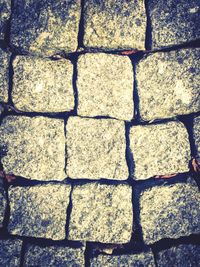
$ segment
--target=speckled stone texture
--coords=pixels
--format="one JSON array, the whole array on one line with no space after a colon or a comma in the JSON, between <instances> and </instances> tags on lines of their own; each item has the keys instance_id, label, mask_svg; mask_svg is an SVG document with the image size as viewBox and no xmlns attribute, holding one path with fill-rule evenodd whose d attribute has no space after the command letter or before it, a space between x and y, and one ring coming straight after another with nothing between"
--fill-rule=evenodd
<instances>
[{"instance_id":1,"label":"speckled stone texture","mask_svg":"<svg viewBox=\"0 0 200 267\"><path fill-rule=\"evenodd\" d=\"M67 214L66 215L67 208L69 203L70 185L64 184L55 184L50 184L25 187L13 187L9 188L10 214L10 218L8 228L9 232L14 235L42 238L57 240L65 239L65 229Z\"/></svg>"},{"instance_id":2,"label":"speckled stone texture","mask_svg":"<svg viewBox=\"0 0 200 267\"><path fill-rule=\"evenodd\" d=\"M118 0L120 1L112 0L86 0L84 8L84 46L89 47L98 48L110 50L121 49L144 49L145 45L146 17L145 9L143 0L126 1Z\"/></svg>"},{"instance_id":3,"label":"speckled stone texture","mask_svg":"<svg viewBox=\"0 0 200 267\"><path fill-rule=\"evenodd\" d=\"M30 0L25 2L21 0L14 1L11 25L11 40L12 46L16 47L23 52L29 52L33 54L45 55L49 56L59 52L72 52L76 51L78 44L78 32L81 8L81 0L75 0L70 1L62 0L58 1L50 0Z\"/></svg>"},{"instance_id":4,"label":"speckled stone texture","mask_svg":"<svg viewBox=\"0 0 200 267\"><path fill-rule=\"evenodd\" d=\"M129 266L140 267L142 266L155 267L154 258L152 252L145 252L147 253L143 253L132 255L126 255L114 256L100 255L97 257L92 259L91 262L91 267L115 267L113 266L122 267Z\"/></svg>"},{"instance_id":5,"label":"speckled stone texture","mask_svg":"<svg viewBox=\"0 0 200 267\"><path fill-rule=\"evenodd\" d=\"M33 245L29 244L26 249L24 267L42 266L46 266L71 267L83 267L85 262L84 257L84 253L85 247L74 248L65 246L43 246Z\"/></svg>"},{"instance_id":6,"label":"speckled stone texture","mask_svg":"<svg viewBox=\"0 0 200 267\"><path fill-rule=\"evenodd\" d=\"M18 109L23 111L46 112L58 112L71 111L74 107L74 96L72 84L73 67L72 63L68 60L62 59L63 60L52 61L48 59L41 59L33 57L17 56L13 63L14 71L13 83L12 98L15 105Z\"/></svg>"},{"instance_id":7,"label":"speckled stone texture","mask_svg":"<svg viewBox=\"0 0 200 267\"><path fill-rule=\"evenodd\" d=\"M195 144L196 149L195 154L197 155L195 155L200 162L200 116L199 116L195 118L193 122L193 133Z\"/></svg>"},{"instance_id":8,"label":"speckled stone texture","mask_svg":"<svg viewBox=\"0 0 200 267\"><path fill-rule=\"evenodd\" d=\"M143 58L138 64L136 68L136 75L139 98L139 108L141 119L147 121L163 118L169 118L178 115L188 114L200 111L200 96L199 92L200 74L199 62L200 56L200 48L194 48L192 49L185 49L167 52L163 52L152 54Z\"/></svg>"},{"instance_id":9,"label":"speckled stone texture","mask_svg":"<svg viewBox=\"0 0 200 267\"><path fill-rule=\"evenodd\" d=\"M158 175L164 175L176 173L181 173L189 171L189 162L191 158L190 153L190 146L188 138L188 134L186 128L181 122L173 121L167 123L147 125L143 126L135 126L131 127L130 132L130 147L133 155L134 169L134 179L138 180L142 179L146 179Z\"/></svg>"},{"instance_id":10,"label":"speckled stone texture","mask_svg":"<svg viewBox=\"0 0 200 267\"><path fill-rule=\"evenodd\" d=\"M8 101L8 97L9 79L9 66L10 54L5 52L0 48L0 102L6 102Z\"/></svg>"},{"instance_id":11,"label":"speckled stone texture","mask_svg":"<svg viewBox=\"0 0 200 267\"><path fill-rule=\"evenodd\" d=\"M140 199L140 221L142 229L144 242L147 244L151 244L164 238L178 238L182 236L187 236L191 234L196 234L200 232L200 194L198 188L195 183L188 180L187 183L177 183L169 185L165 185L157 186L144 190L141 194Z\"/></svg>"},{"instance_id":12,"label":"speckled stone texture","mask_svg":"<svg viewBox=\"0 0 200 267\"><path fill-rule=\"evenodd\" d=\"M9 17L10 19L11 11L11 0L0 0L0 40L4 40L5 38L5 33L7 29L8 23Z\"/></svg>"},{"instance_id":13,"label":"speckled stone texture","mask_svg":"<svg viewBox=\"0 0 200 267\"><path fill-rule=\"evenodd\" d=\"M6 173L13 173L16 175L22 176L29 179L44 180L61 180L65 179L66 175L64 170L65 166L65 145L64 124L63 120L40 117L31 118L23 116L18 117L14 116L7 116L3 121L0 130L0 145L4 146L4 150L7 151L5 156L1 159Z\"/></svg>"},{"instance_id":14,"label":"speckled stone texture","mask_svg":"<svg viewBox=\"0 0 200 267\"><path fill-rule=\"evenodd\" d=\"M22 241L19 239L15 239L11 238L13 239L1 239L0 242L0 266L5 267L18 267L20 266L20 262L22 245Z\"/></svg>"},{"instance_id":15,"label":"speckled stone texture","mask_svg":"<svg viewBox=\"0 0 200 267\"><path fill-rule=\"evenodd\" d=\"M184 0L170 0L162 1L152 0L147 2L148 8L150 14L150 18L152 30L152 49L162 48L180 44L191 41L196 40L200 37L200 31L199 27L200 21L200 4L199 0L192 0L188 1Z\"/></svg>"},{"instance_id":16,"label":"speckled stone texture","mask_svg":"<svg viewBox=\"0 0 200 267\"><path fill-rule=\"evenodd\" d=\"M81 56L78 61L78 77L77 81L78 93L78 114L81 116L87 116L91 117L98 116L107 116L123 120L131 120L133 117L134 106L133 108L133 68L129 58L117 55L112 55L101 53L95 54L85 54Z\"/></svg>"},{"instance_id":17,"label":"speckled stone texture","mask_svg":"<svg viewBox=\"0 0 200 267\"><path fill-rule=\"evenodd\" d=\"M4 190L2 177L0 177L0 229L3 225L3 224L6 208L7 202L5 190Z\"/></svg>"},{"instance_id":18,"label":"speckled stone texture","mask_svg":"<svg viewBox=\"0 0 200 267\"><path fill-rule=\"evenodd\" d=\"M126 180L128 177L128 168L126 163L125 152L126 147L124 122L110 119L94 119L88 118L70 117L67 123L67 175L71 178L100 179L102 178L120 180Z\"/></svg>"},{"instance_id":19,"label":"speckled stone texture","mask_svg":"<svg viewBox=\"0 0 200 267\"><path fill-rule=\"evenodd\" d=\"M133 218L132 209L132 192L131 187L125 184L121 185L108 185L96 183L90 183L88 184L75 186L72 193L72 211L70 219L69 232L69 240L76 240L93 241L105 243L126 243L130 241L132 230L132 222Z\"/></svg>"}]
</instances>

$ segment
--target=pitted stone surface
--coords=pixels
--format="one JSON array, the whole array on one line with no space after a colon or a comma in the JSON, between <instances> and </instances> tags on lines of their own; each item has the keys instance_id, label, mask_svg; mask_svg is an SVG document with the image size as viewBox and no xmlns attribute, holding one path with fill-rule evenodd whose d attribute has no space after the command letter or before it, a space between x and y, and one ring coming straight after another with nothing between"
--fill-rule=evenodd
<instances>
[{"instance_id":1,"label":"pitted stone surface","mask_svg":"<svg viewBox=\"0 0 200 267\"><path fill-rule=\"evenodd\" d=\"M5 191L3 185L3 181L1 177L0 178L0 229L3 225L3 223L6 209L7 201Z\"/></svg>"},{"instance_id":2,"label":"pitted stone surface","mask_svg":"<svg viewBox=\"0 0 200 267\"><path fill-rule=\"evenodd\" d=\"M97 257L92 259L91 262L91 267L115 267L113 266L122 267L129 266L140 267L142 266L155 267L154 258L152 252L145 252L147 253L143 253L132 255L126 255L114 256L100 255Z\"/></svg>"},{"instance_id":3,"label":"pitted stone surface","mask_svg":"<svg viewBox=\"0 0 200 267\"><path fill-rule=\"evenodd\" d=\"M0 102L6 102L8 101L8 97L9 79L9 64L10 56L9 54L5 52L0 48Z\"/></svg>"},{"instance_id":4,"label":"pitted stone surface","mask_svg":"<svg viewBox=\"0 0 200 267\"><path fill-rule=\"evenodd\" d=\"M5 267L18 267L20 266L20 262L22 245L22 241L19 239L4 239L0 240L0 266Z\"/></svg>"},{"instance_id":5,"label":"pitted stone surface","mask_svg":"<svg viewBox=\"0 0 200 267\"><path fill-rule=\"evenodd\" d=\"M128 1L102 0L103 1L95 0L85 0L84 15L84 45L87 47L100 48L109 50L122 49L144 49L145 45L146 17L145 9L144 5L144 1L136 0L132 1Z\"/></svg>"},{"instance_id":6,"label":"pitted stone surface","mask_svg":"<svg viewBox=\"0 0 200 267\"><path fill-rule=\"evenodd\" d=\"M84 253L85 247L75 248L63 246L48 246L44 247L44 246L33 245L29 244L26 249L24 267L39 266L47 266L72 267L76 267L74 266L80 267L84 266Z\"/></svg>"},{"instance_id":7,"label":"pitted stone surface","mask_svg":"<svg viewBox=\"0 0 200 267\"><path fill-rule=\"evenodd\" d=\"M196 234L200 232L200 194L198 188L195 183L188 182L186 183L178 183L170 185L155 186L155 187L147 189L141 193L140 200L140 221L142 229L144 242L147 244L151 244L164 238L178 238L182 236L187 236L191 234Z\"/></svg>"},{"instance_id":8,"label":"pitted stone surface","mask_svg":"<svg viewBox=\"0 0 200 267\"><path fill-rule=\"evenodd\" d=\"M52 61L48 59L42 59L31 57L21 56L17 56L13 63L14 69L13 87L12 94L12 98L15 105L18 109L23 111L46 112L60 112L69 111L74 108L74 99L72 83L73 67L72 63L68 60L62 59L63 60Z\"/></svg>"},{"instance_id":9,"label":"pitted stone surface","mask_svg":"<svg viewBox=\"0 0 200 267\"><path fill-rule=\"evenodd\" d=\"M200 116L199 116L195 118L193 124L193 130L194 138L196 149L196 155L195 155L198 159L199 161L200 159Z\"/></svg>"},{"instance_id":10,"label":"pitted stone surface","mask_svg":"<svg viewBox=\"0 0 200 267\"><path fill-rule=\"evenodd\" d=\"M189 162L191 158L190 153L190 147L187 130L181 122L177 122L173 121L175 122L171 122L160 124L156 124L141 126L133 126L130 131L130 146L133 156L134 166L135 164L134 173L134 178L139 180L140 179L146 179L158 175L164 175L176 173L181 173L189 171Z\"/></svg>"},{"instance_id":11,"label":"pitted stone surface","mask_svg":"<svg viewBox=\"0 0 200 267\"><path fill-rule=\"evenodd\" d=\"M172 266L175 267L198 267L200 263L200 245L184 244L185 245L180 245L176 247L172 247L168 249L159 252L156 256L157 262L157 266L160 267Z\"/></svg>"},{"instance_id":12,"label":"pitted stone surface","mask_svg":"<svg viewBox=\"0 0 200 267\"><path fill-rule=\"evenodd\" d=\"M132 222L133 218L132 209L132 192L131 187L125 184L121 185L108 185L96 183L90 183L88 184L75 186L72 193L72 211L70 219L69 232L69 240L76 240L93 241L105 243L126 243L130 241L132 230Z\"/></svg>"},{"instance_id":13,"label":"pitted stone surface","mask_svg":"<svg viewBox=\"0 0 200 267\"><path fill-rule=\"evenodd\" d=\"M13 173L16 175L22 176L29 179L44 180L63 180L66 176L64 169L65 165L65 147L64 124L63 120L54 119L42 117L37 117L31 118L23 116L18 117L16 116L7 116L3 121L0 128L0 145L4 146L4 149L7 150L6 155L1 159L6 173Z\"/></svg>"},{"instance_id":14,"label":"pitted stone surface","mask_svg":"<svg viewBox=\"0 0 200 267\"><path fill-rule=\"evenodd\" d=\"M98 116L107 116L123 120L129 120L133 119L133 113L134 109L133 104L133 68L130 59L127 57L100 53L96 54L86 54L81 56L78 61L78 78L77 82L78 92L78 114L81 116L87 116L91 117Z\"/></svg>"},{"instance_id":15,"label":"pitted stone surface","mask_svg":"<svg viewBox=\"0 0 200 267\"><path fill-rule=\"evenodd\" d=\"M110 119L94 119L88 118L70 117L67 123L67 173L68 177L73 178L97 179L104 178L109 179L124 180L128 178L128 168L126 163L125 152L126 147L124 122Z\"/></svg>"},{"instance_id":16,"label":"pitted stone surface","mask_svg":"<svg viewBox=\"0 0 200 267\"><path fill-rule=\"evenodd\" d=\"M11 13L11 0L0 0L0 40L4 40L5 38L5 33L7 29L8 20L9 20Z\"/></svg>"},{"instance_id":17,"label":"pitted stone surface","mask_svg":"<svg viewBox=\"0 0 200 267\"><path fill-rule=\"evenodd\" d=\"M153 49L166 47L196 40L200 37L200 30L198 25L200 24L200 4L199 0L192 0L188 1L182 0L177 1L175 0L170 0L162 1L152 0L148 2L148 8L150 13L150 17L152 30L152 47Z\"/></svg>"},{"instance_id":18,"label":"pitted stone surface","mask_svg":"<svg viewBox=\"0 0 200 267\"><path fill-rule=\"evenodd\" d=\"M10 212L10 218L8 228L9 232L14 235L35 237L38 238L43 238L57 240L61 240L65 238L65 232L66 218L67 216L66 211L69 203L70 185L62 184L55 184L50 184L25 187L11 187L9 190Z\"/></svg>"},{"instance_id":19,"label":"pitted stone surface","mask_svg":"<svg viewBox=\"0 0 200 267\"><path fill-rule=\"evenodd\" d=\"M78 44L78 31L81 8L81 0L75 0L69 1L63 0L59 1L49 0L45 0L41 1L37 0L30 0L25 2L20 0L14 1L11 28L11 41L12 45L18 48L22 51L29 52L33 54L47 55L49 56L59 52L72 52L76 51Z\"/></svg>"},{"instance_id":20,"label":"pitted stone surface","mask_svg":"<svg viewBox=\"0 0 200 267\"><path fill-rule=\"evenodd\" d=\"M141 119L147 121L156 119L174 117L172 116L187 114L200 111L200 96L199 92L200 74L199 62L200 56L200 48L193 48L167 52L162 52L149 55L140 61L136 68L136 75L139 98L139 107Z\"/></svg>"}]
</instances>

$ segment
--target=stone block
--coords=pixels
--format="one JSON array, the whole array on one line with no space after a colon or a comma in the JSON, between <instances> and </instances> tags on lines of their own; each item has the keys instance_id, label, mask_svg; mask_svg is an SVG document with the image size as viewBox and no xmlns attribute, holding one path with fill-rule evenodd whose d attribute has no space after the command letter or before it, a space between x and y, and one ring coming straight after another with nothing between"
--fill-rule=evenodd
<instances>
[{"instance_id":1,"label":"stone block","mask_svg":"<svg viewBox=\"0 0 200 267\"><path fill-rule=\"evenodd\" d=\"M193 122L193 136L194 138L196 151L195 151L197 159L200 160L200 116L199 116L195 118Z\"/></svg>"},{"instance_id":2,"label":"stone block","mask_svg":"<svg viewBox=\"0 0 200 267\"><path fill-rule=\"evenodd\" d=\"M0 0L0 40L5 40L5 34L7 29L8 23L11 13L11 0Z\"/></svg>"},{"instance_id":3,"label":"stone block","mask_svg":"<svg viewBox=\"0 0 200 267\"><path fill-rule=\"evenodd\" d=\"M1 239L0 242L0 266L5 267L20 267L21 254L22 246L22 241L19 239Z\"/></svg>"},{"instance_id":4,"label":"stone block","mask_svg":"<svg viewBox=\"0 0 200 267\"><path fill-rule=\"evenodd\" d=\"M5 52L0 48L0 102L6 102L8 101L8 97L9 81L9 68L10 54Z\"/></svg>"},{"instance_id":5,"label":"stone block","mask_svg":"<svg viewBox=\"0 0 200 267\"><path fill-rule=\"evenodd\" d=\"M1 176L0 177L0 229L3 225L3 223L5 215L6 208L7 204L7 200L5 191L3 185L3 180Z\"/></svg>"}]
</instances>

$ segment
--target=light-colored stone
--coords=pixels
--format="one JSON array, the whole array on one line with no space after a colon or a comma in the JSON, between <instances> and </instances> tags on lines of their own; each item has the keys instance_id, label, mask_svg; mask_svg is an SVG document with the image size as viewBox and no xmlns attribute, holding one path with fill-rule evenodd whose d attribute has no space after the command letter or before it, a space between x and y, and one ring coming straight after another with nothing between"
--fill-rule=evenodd
<instances>
[{"instance_id":1,"label":"light-colored stone","mask_svg":"<svg viewBox=\"0 0 200 267\"><path fill-rule=\"evenodd\" d=\"M5 215L6 208L7 204L7 200L5 191L3 185L3 180L1 176L0 177L0 229L3 225L3 223Z\"/></svg>"},{"instance_id":2,"label":"light-colored stone","mask_svg":"<svg viewBox=\"0 0 200 267\"><path fill-rule=\"evenodd\" d=\"M136 75L139 98L139 108L141 119L147 121L164 118L169 118L178 115L188 114L200 111L200 96L199 92L200 74L199 62L200 54L200 48L194 48L192 49L185 49L167 52L161 52L152 54L146 57L139 62L136 68Z\"/></svg>"},{"instance_id":3,"label":"light-colored stone","mask_svg":"<svg viewBox=\"0 0 200 267\"><path fill-rule=\"evenodd\" d=\"M200 22L200 4L199 0L192 0L188 1L182 0L168 0L162 1L152 0L147 2L147 7L149 11L150 15L150 19L152 31L152 49L167 47L184 43L199 39L200 37L200 30L199 26Z\"/></svg>"},{"instance_id":4,"label":"light-colored stone","mask_svg":"<svg viewBox=\"0 0 200 267\"><path fill-rule=\"evenodd\" d=\"M46 112L60 112L71 111L74 107L74 96L72 84L73 66L70 61L65 59L54 61L47 59L41 59L33 57L21 56L17 56L13 63L14 71L13 83L12 98L15 105L18 109L23 111Z\"/></svg>"},{"instance_id":5,"label":"light-colored stone","mask_svg":"<svg viewBox=\"0 0 200 267\"><path fill-rule=\"evenodd\" d=\"M86 0L84 8L84 45L87 47L100 48L108 50L123 49L144 49L145 45L146 20L146 16L144 4L143 0L126 1L106 0Z\"/></svg>"},{"instance_id":6,"label":"light-colored stone","mask_svg":"<svg viewBox=\"0 0 200 267\"><path fill-rule=\"evenodd\" d=\"M193 132L195 144L196 152L195 150L195 155L199 161L200 159L200 116L199 116L195 118L193 122Z\"/></svg>"},{"instance_id":7,"label":"light-colored stone","mask_svg":"<svg viewBox=\"0 0 200 267\"><path fill-rule=\"evenodd\" d=\"M189 162L191 158L190 153L190 147L187 130L181 122L172 121L167 123L147 125L143 126L133 126L130 131L130 147L133 155L134 167L134 178L139 180L142 179L146 179L158 175L164 175L176 173L181 173L189 171Z\"/></svg>"},{"instance_id":8,"label":"light-colored stone","mask_svg":"<svg viewBox=\"0 0 200 267\"><path fill-rule=\"evenodd\" d=\"M1 239L0 242L0 266L5 267L20 267L21 253L22 245L22 241L19 239Z\"/></svg>"},{"instance_id":9,"label":"light-colored stone","mask_svg":"<svg viewBox=\"0 0 200 267\"><path fill-rule=\"evenodd\" d=\"M22 176L29 179L44 180L61 180L65 179L66 175L64 170L65 166L65 145L64 124L63 120L41 117L37 117L31 118L23 116L18 117L16 116L7 116L3 121L0 128L0 145L6 146L7 154L1 159L6 173L13 173L16 175Z\"/></svg>"},{"instance_id":10,"label":"light-colored stone","mask_svg":"<svg viewBox=\"0 0 200 267\"><path fill-rule=\"evenodd\" d=\"M133 102L133 68L130 59L127 57L116 55L111 55L102 53L90 54L81 55L78 61L78 77L77 81L78 93L78 114L81 116L87 116L91 117L98 116L107 116L123 120L129 120L133 119L133 113L134 109Z\"/></svg>"},{"instance_id":11,"label":"light-colored stone","mask_svg":"<svg viewBox=\"0 0 200 267\"><path fill-rule=\"evenodd\" d=\"M67 214L66 215L67 208L69 203L70 185L64 184L49 184L25 187L13 187L9 188L10 214L10 218L8 228L9 232L14 235L34 237L39 238L43 238L56 240L60 240L65 239L65 229Z\"/></svg>"},{"instance_id":12,"label":"light-colored stone","mask_svg":"<svg viewBox=\"0 0 200 267\"><path fill-rule=\"evenodd\" d=\"M147 189L141 193L140 200L140 221L142 229L144 242L147 244L151 244L164 238L178 238L182 236L187 236L191 234L198 234L200 231L200 194L197 185L191 182L184 183L185 182L168 185L157 186Z\"/></svg>"},{"instance_id":13,"label":"light-colored stone","mask_svg":"<svg viewBox=\"0 0 200 267\"><path fill-rule=\"evenodd\" d=\"M72 178L99 179L103 178L108 179L124 180L128 178L128 168L126 163L125 152L126 147L124 122L110 119L97 119L74 117L70 117L67 123L67 173L68 177Z\"/></svg>"},{"instance_id":14,"label":"light-colored stone","mask_svg":"<svg viewBox=\"0 0 200 267\"><path fill-rule=\"evenodd\" d=\"M76 51L78 44L78 35L81 7L81 0L75 0L70 1L62 0L58 1L50 0L37 1L31 0L24 2L18 0L14 1L11 25L11 44L19 49L23 52L28 52L45 56L49 56L59 52L72 52Z\"/></svg>"},{"instance_id":15,"label":"light-colored stone","mask_svg":"<svg viewBox=\"0 0 200 267\"><path fill-rule=\"evenodd\" d=\"M132 222L133 218L132 209L132 192L131 187L125 184L121 185L110 185L95 183L90 183L88 184L75 186L72 193L72 211L70 219L69 232L69 240L76 240L93 241L105 243L126 243L130 241L132 232Z\"/></svg>"},{"instance_id":16,"label":"light-colored stone","mask_svg":"<svg viewBox=\"0 0 200 267\"><path fill-rule=\"evenodd\" d=\"M4 40L5 38L5 34L7 29L8 23L11 13L11 0L0 0L0 40Z\"/></svg>"},{"instance_id":17,"label":"light-colored stone","mask_svg":"<svg viewBox=\"0 0 200 267\"><path fill-rule=\"evenodd\" d=\"M0 102L6 102L8 101L8 97L9 81L9 68L10 54L5 52L0 48Z\"/></svg>"}]
</instances>

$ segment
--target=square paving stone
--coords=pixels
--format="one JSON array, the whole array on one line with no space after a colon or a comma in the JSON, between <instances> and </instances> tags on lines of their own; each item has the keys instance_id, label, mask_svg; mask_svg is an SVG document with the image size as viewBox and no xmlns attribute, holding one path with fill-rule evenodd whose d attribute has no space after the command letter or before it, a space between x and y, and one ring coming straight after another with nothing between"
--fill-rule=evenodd
<instances>
[{"instance_id":1,"label":"square paving stone","mask_svg":"<svg viewBox=\"0 0 200 267\"><path fill-rule=\"evenodd\" d=\"M78 44L78 35L81 7L81 0L75 0L70 1L62 0L58 1L50 0L30 0L25 2L21 0L14 1L11 25L11 45L18 48L23 52L29 52L33 54L45 55L50 56L56 53L63 51L67 53L76 51Z\"/></svg>"},{"instance_id":2,"label":"square paving stone","mask_svg":"<svg viewBox=\"0 0 200 267\"><path fill-rule=\"evenodd\" d=\"M145 43L146 21L146 15L145 11L144 2L139 0L130 1L102 0L103 1L95 0L86 0L84 7L84 45L87 47L100 48L109 50L122 49L144 49Z\"/></svg>"},{"instance_id":3,"label":"square paving stone","mask_svg":"<svg viewBox=\"0 0 200 267\"><path fill-rule=\"evenodd\" d=\"M58 112L71 111L74 107L74 96L72 84L73 67L72 63L68 60L60 60L54 61L47 59L42 59L31 57L21 56L17 56L13 63L14 71L12 98L15 105L18 109L23 111L46 112Z\"/></svg>"},{"instance_id":4,"label":"square paving stone","mask_svg":"<svg viewBox=\"0 0 200 267\"><path fill-rule=\"evenodd\" d=\"M147 7L149 11L150 15L150 21L152 29L152 49L167 47L184 43L196 40L200 37L200 30L199 26L200 22L200 4L199 0L192 0L188 1L184 0L168 0L164 1L152 0L147 2Z\"/></svg>"},{"instance_id":5,"label":"square paving stone","mask_svg":"<svg viewBox=\"0 0 200 267\"><path fill-rule=\"evenodd\" d=\"M21 254L22 246L22 241L19 239L1 239L0 242L0 266L5 267L20 267Z\"/></svg>"},{"instance_id":6,"label":"square paving stone","mask_svg":"<svg viewBox=\"0 0 200 267\"><path fill-rule=\"evenodd\" d=\"M4 40L5 38L5 34L7 29L8 23L11 13L11 0L0 0L0 40Z\"/></svg>"},{"instance_id":7,"label":"square paving stone","mask_svg":"<svg viewBox=\"0 0 200 267\"><path fill-rule=\"evenodd\" d=\"M188 181L187 183L182 182L169 185L156 186L145 190L141 193L140 200L140 221L142 229L144 242L147 244L151 244L164 238L178 238L182 236L188 236L191 234L198 234L200 231L200 193L196 184Z\"/></svg>"},{"instance_id":8,"label":"square paving stone","mask_svg":"<svg viewBox=\"0 0 200 267\"><path fill-rule=\"evenodd\" d=\"M0 176L0 229L3 225L3 223L5 215L6 208L7 204L7 200L5 191L3 185L3 180Z\"/></svg>"},{"instance_id":9,"label":"square paving stone","mask_svg":"<svg viewBox=\"0 0 200 267\"><path fill-rule=\"evenodd\" d=\"M78 64L78 77L77 81L78 93L78 114L81 116L87 116L91 117L100 116L107 116L123 120L129 120L133 119L133 113L134 109L133 102L133 68L130 60L128 57L100 53L96 54L86 54L79 57Z\"/></svg>"},{"instance_id":10,"label":"square paving stone","mask_svg":"<svg viewBox=\"0 0 200 267\"><path fill-rule=\"evenodd\" d=\"M194 138L196 151L195 150L196 155L195 155L199 161L200 163L200 116L199 116L195 118L193 122L193 133L194 137L193 135Z\"/></svg>"},{"instance_id":11,"label":"square paving stone","mask_svg":"<svg viewBox=\"0 0 200 267\"><path fill-rule=\"evenodd\" d=\"M173 117L179 115L188 114L200 111L200 96L199 92L200 74L199 62L200 56L200 48L194 48L192 49L184 49L175 51L155 53L145 57L140 61L136 67L136 76L139 99L139 106L140 116L142 120L147 121L158 119Z\"/></svg>"},{"instance_id":12,"label":"square paving stone","mask_svg":"<svg viewBox=\"0 0 200 267\"><path fill-rule=\"evenodd\" d=\"M5 52L0 48L0 102L6 102L8 101L8 97L9 81L9 68L10 54Z\"/></svg>"},{"instance_id":13,"label":"square paving stone","mask_svg":"<svg viewBox=\"0 0 200 267\"><path fill-rule=\"evenodd\" d=\"M14 173L15 175L24 177L29 179L44 180L61 180L65 179L66 175L64 170L65 166L65 145L64 124L63 120L41 117L36 117L32 118L23 116L18 117L16 116L7 116L3 121L0 128L0 145L4 147L6 154L2 159L3 166L6 173Z\"/></svg>"},{"instance_id":14,"label":"square paving stone","mask_svg":"<svg viewBox=\"0 0 200 267\"><path fill-rule=\"evenodd\" d=\"M8 228L9 232L14 235L42 238L57 240L65 239L65 229L67 214L66 215L67 208L69 203L70 185L64 184L53 184L49 184L25 187L11 187L9 190L10 212L10 218Z\"/></svg>"},{"instance_id":15,"label":"square paving stone","mask_svg":"<svg viewBox=\"0 0 200 267\"><path fill-rule=\"evenodd\" d=\"M187 130L181 122L172 121L172 122L140 126L135 126L131 127L130 134L130 147L133 155L134 169L134 179L140 180L141 179L146 179L158 175L164 175L177 173L181 173L189 171L189 162L191 158L190 151L190 147Z\"/></svg>"},{"instance_id":16,"label":"square paving stone","mask_svg":"<svg viewBox=\"0 0 200 267\"><path fill-rule=\"evenodd\" d=\"M80 247L75 248L66 246L60 246L56 245L52 246L42 246L29 244L26 248L24 267L39 266L48 267L46 266L69 267L83 267L85 262L84 257L84 253L85 247Z\"/></svg>"},{"instance_id":17,"label":"square paving stone","mask_svg":"<svg viewBox=\"0 0 200 267\"><path fill-rule=\"evenodd\" d=\"M124 122L110 119L95 119L75 117L70 117L67 123L67 175L71 178L99 179L103 178L108 179L124 180L128 178L128 168L126 163L125 152L126 147Z\"/></svg>"},{"instance_id":18,"label":"square paving stone","mask_svg":"<svg viewBox=\"0 0 200 267\"><path fill-rule=\"evenodd\" d=\"M125 184L121 185L108 185L96 183L90 183L88 184L75 186L72 192L72 211L70 219L69 232L69 240L75 240L92 241L104 243L126 243L130 241L132 232L132 222L133 218L132 205L132 191L131 187Z\"/></svg>"}]
</instances>

